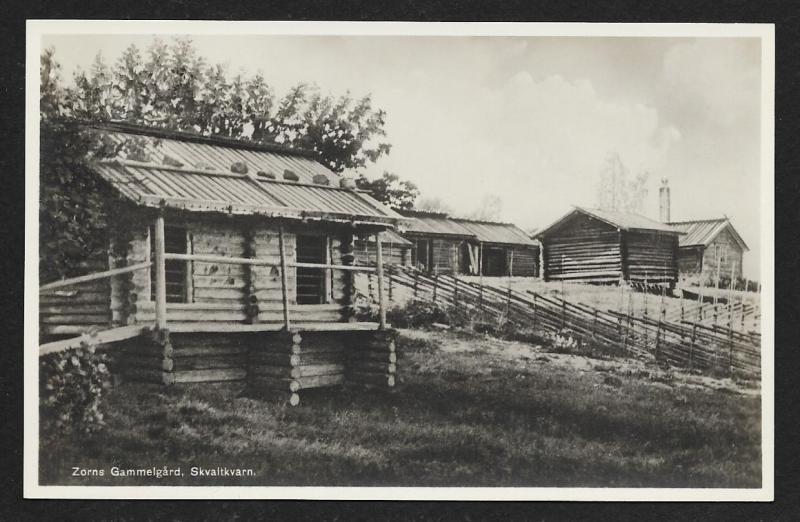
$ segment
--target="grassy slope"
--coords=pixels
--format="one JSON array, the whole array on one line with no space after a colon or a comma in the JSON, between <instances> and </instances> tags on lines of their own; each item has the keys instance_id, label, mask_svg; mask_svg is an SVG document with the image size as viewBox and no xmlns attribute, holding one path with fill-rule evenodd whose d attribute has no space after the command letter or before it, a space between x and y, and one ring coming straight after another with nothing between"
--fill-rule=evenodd
<instances>
[{"instance_id":1,"label":"grassy slope","mask_svg":"<svg viewBox=\"0 0 800 522\"><path fill-rule=\"evenodd\" d=\"M319 485L756 487L760 482L760 399L757 393L739 393L727 385L720 391L708 386L687 385L680 376L665 384L665 373L616 361L589 360L575 356L544 354L519 343L448 333L406 332L401 347L401 384L390 393L350 389L305 393L300 407L292 408L274 402L237 397L242 386L221 384L166 387L124 384L107 395L108 426L101 434L78 438L43 438L40 458L42 483L92 484ZM185 474L192 465L255 468L256 478L240 479L79 479L69 477L71 466L108 468L112 467L182 466ZM621 386L603 384L610 371L621 380Z\"/></svg>"}]
</instances>

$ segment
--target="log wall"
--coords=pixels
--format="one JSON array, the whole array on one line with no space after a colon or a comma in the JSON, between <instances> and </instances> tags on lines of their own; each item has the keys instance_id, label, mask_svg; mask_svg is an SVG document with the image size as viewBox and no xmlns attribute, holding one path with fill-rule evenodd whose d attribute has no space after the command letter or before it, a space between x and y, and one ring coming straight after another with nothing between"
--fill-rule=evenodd
<instances>
[{"instance_id":1,"label":"log wall","mask_svg":"<svg viewBox=\"0 0 800 522\"><path fill-rule=\"evenodd\" d=\"M594 282L601 283L619 281L622 276L621 249L620 233L617 229L601 221L582 214L578 214L548 235L543 242L544 277L548 280L560 280Z\"/></svg>"},{"instance_id":2,"label":"log wall","mask_svg":"<svg viewBox=\"0 0 800 522\"><path fill-rule=\"evenodd\" d=\"M511 247L510 250L513 254L513 264L511 268L513 276L528 277L538 277L539 273L538 267L539 261L539 249L535 247L520 247Z\"/></svg>"},{"instance_id":3,"label":"log wall","mask_svg":"<svg viewBox=\"0 0 800 522\"><path fill-rule=\"evenodd\" d=\"M704 250L702 267L703 275L708 278L715 278L717 273L717 265L719 262L720 268L719 273L721 278L729 278L733 270L735 277L741 277L743 265L743 257L744 253L727 229L723 229ZM719 250L715 253L715 248Z\"/></svg>"},{"instance_id":4,"label":"log wall","mask_svg":"<svg viewBox=\"0 0 800 522\"><path fill-rule=\"evenodd\" d=\"M382 251L384 263L393 265L404 266L411 266L410 245L392 244L384 242L382 245L383 251ZM356 257L356 264L363 265L375 264L377 255L376 250L375 243L361 240L354 241L354 253Z\"/></svg>"},{"instance_id":5,"label":"log wall","mask_svg":"<svg viewBox=\"0 0 800 522\"><path fill-rule=\"evenodd\" d=\"M678 243L678 237L673 234L665 234L654 232L636 232L624 232L626 237L627 255L626 259L629 281L653 283L669 283L677 281L678 271L677 259Z\"/></svg>"},{"instance_id":6,"label":"log wall","mask_svg":"<svg viewBox=\"0 0 800 522\"><path fill-rule=\"evenodd\" d=\"M100 329L108 328L112 323L113 318L110 310L111 293L112 289L108 279L100 279L58 289L40 294L39 312L40 334L44 338L56 335L70 335L83 332L93 328ZM103 271L108 270L108 264L102 260L94 260L86 265L86 273Z\"/></svg>"}]
</instances>

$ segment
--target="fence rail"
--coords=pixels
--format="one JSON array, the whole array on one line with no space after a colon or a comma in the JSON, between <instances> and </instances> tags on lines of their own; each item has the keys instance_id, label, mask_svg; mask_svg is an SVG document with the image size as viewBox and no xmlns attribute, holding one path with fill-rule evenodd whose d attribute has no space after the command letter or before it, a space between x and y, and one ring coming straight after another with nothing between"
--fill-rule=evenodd
<instances>
[{"instance_id":1,"label":"fence rail","mask_svg":"<svg viewBox=\"0 0 800 522\"><path fill-rule=\"evenodd\" d=\"M449 275L431 275L413 268L392 266L389 272L389 282L410 289L414 298L426 300L446 306L462 308L476 318L510 323L523 328L572 336L582 343L631 356L650 357L681 367L701 370L714 368L760 378L760 335L735 331L731 328L688 321L679 316L655 318L643 317L611 310L603 310L584 304L544 295L532 291L520 292L509 287L504 289L461 280Z\"/></svg>"}]
</instances>

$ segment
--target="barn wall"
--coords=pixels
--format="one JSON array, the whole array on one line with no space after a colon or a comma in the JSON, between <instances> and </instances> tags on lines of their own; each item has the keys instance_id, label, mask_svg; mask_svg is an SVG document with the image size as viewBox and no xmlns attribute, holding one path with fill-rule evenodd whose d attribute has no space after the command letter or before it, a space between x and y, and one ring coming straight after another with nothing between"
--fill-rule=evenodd
<instances>
[{"instance_id":1,"label":"barn wall","mask_svg":"<svg viewBox=\"0 0 800 522\"><path fill-rule=\"evenodd\" d=\"M460 250L459 246L462 240L442 239L434 239L432 242L432 265L433 271L443 274L452 274L457 273L460 265Z\"/></svg>"},{"instance_id":2,"label":"barn wall","mask_svg":"<svg viewBox=\"0 0 800 522\"><path fill-rule=\"evenodd\" d=\"M733 270L736 277L741 277L743 264L743 255L744 253L728 230L724 229L706 248L703 257L703 274L707 277L716 278L717 270L717 264L720 264L719 273L721 278L729 278Z\"/></svg>"},{"instance_id":3,"label":"barn wall","mask_svg":"<svg viewBox=\"0 0 800 522\"><path fill-rule=\"evenodd\" d=\"M538 277L539 249L534 247L525 247L519 246L509 248L513 254L513 260L512 275L523 277Z\"/></svg>"},{"instance_id":4,"label":"barn wall","mask_svg":"<svg viewBox=\"0 0 800 522\"><path fill-rule=\"evenodd\" d=\"M620 236L617 229L604 222L582 214L577 214L557 228L549 232L543 240L544 275L546 279L593 282L617 282L621 277L620 248Z\"/></svg>"},{"instance_id":5,"label":"barn wall","mask_svg":"<svg viewBox=\"0 0 800 522\"><path fill-rule=\"evenodd\" d=\"M39 312L40 334L45 337L52 335L67 334L85 331L93 327L103 329L111 325L112 317L110 308L111 292L111 286L108 279L102 279L62 288L48 293L40 294ZM98 259L86 264L86 273L97 272L108 270L108 262Z\"/></svg>"},{"instance_id":6,"label":"barn wall","mask_svg":"<svg viewBox=\"0 0 800 522\"><path fill-rule=\"evenodd\" d=\"M196 261L188 262L190 275L186 303L168 303L167 322L244 322L277 323L283 321L279 239L277 225L262 221L197 215L166 218L164 224L185 226L190 237L189 243L193 254L232 257L254 257L272 262L277 266L254 266ZM287 268L288 302L293 305L292 320L340 322L345 299L346 274L342 271L325 270L327 305L296 305L296 269ZM120 319L128 323L154 322L155 318L155 304L151 296L150 272L146 270L133 274L134 306L126 318L122 318L122 306L118 305ZM301 226L287 226L284 232L284 247L287 264L295 261L296 237L298 233L309 235L327 234L330 238L328 257L333 264L342 264L341 239L335 228L327 231L317 225ZM150 255L149 231L145 230L130 242L128 258L130 263L146 261Z\"/></svg>"},{"instance_id":7,"label":"barn wall","mask_svg":"<svg viewBox=\"0 0 800 522\"><path fill-rule=\"evenodd\" d=\"M390 264L404 266L411 266L410 245L403 245L383 243L382 248L383 259L385 264ZM356 263L361 265L372 264L376 264L377 255L375 243L361 240L356 240L354 243L354 251L356 258Z\"/></svg>"},{"instance_id":8,"label":"barn wall","mask_svg":"<svg viewBox=\"0 0 800 522\"><path fill-rule=\"evenodd\" d=\"M702 247L684 247L679 249L678 265L681 277L691 277L699 275L701 273L702 269L704 250Z\"/></svg>"},{"instance_id":9,"label":"barn wall","mask_svg":"<svg viewBox=\"0 0 800 522\"><path fill-rule=\"evenodd\" d=\"M629 280L633 281L653 283L664 282L677 282L677 249L678 239L676 235L653 232L636 231L634 232L625 232L627 255L625 259Z\"/></svg>"}]
</instances>

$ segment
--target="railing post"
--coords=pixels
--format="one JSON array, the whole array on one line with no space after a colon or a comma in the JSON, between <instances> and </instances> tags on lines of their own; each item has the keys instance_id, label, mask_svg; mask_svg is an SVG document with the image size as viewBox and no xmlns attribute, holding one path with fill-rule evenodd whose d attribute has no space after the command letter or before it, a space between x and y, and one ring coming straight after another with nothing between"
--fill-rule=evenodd
<instances>
[{"instance_id":1,"label":"railing post","mask_svg":"<svg viewBox=\"0 0 800 522\"><path fill-rule=\"evenodd\" d=\"M278 229L280 257L281 279L282 300L284 321L284 328L288 333L290 330L289 300L288 291L288 275L286 269L286 257L284 241L284 234L283 225L279 225Z\"/></svg>"},{"instance_id":2,"label":"railing post","mask_svg":"<svg viewBox=\"0 0 800 522\"><path fill-rule=\"evenodd\" d=\"M379 312L379 325L382 330L386 328L386 311L384 299L384 284L383 275L384 277L383 266L382 247L380 239L380 233L376 233L376 256L377 268L378 290Z\"/></svg>"},{"instance_id":3,"label":"railing post","mask_svg":"<svg viewBox=\"0 0 800 522\"><path fill-rule=\"evenodd\" d=\"M155 301L156 325L159 330L166 330L167 326L166 291L165 243L164 216L160 212L155 221L154 234L154 246L155 278Z\"/></svg>"}]
</instances>

